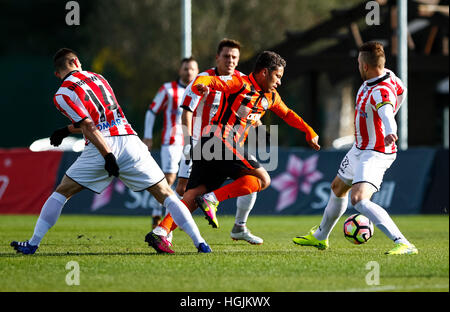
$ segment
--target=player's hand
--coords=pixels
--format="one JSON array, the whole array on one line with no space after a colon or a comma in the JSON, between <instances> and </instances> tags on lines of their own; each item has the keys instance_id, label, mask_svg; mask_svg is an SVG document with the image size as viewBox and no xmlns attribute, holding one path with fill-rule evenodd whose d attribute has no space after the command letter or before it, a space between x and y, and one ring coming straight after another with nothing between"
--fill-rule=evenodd
<instances>
[{"instance_id":1,"label":"player's hand","mask_svg":"<svg viewBox=\"0 0 450 312\"><path fill-rule=\"evenodd\" d=\"M149 151L151 151L152 147L152 139L150 138L145 138L142 140L145 145L147 145Z\"/></svg>"},{"instance_id":2,"label":"player's hand","mask_svg":"<svg viewBox=\"0 0 450 312\"><path fill-rule=\"evenodd\" d=\"M313 149L317 151L320 150L320 145L318 144L319 136L315 136L315 137L311 139L308 143Z\"/></svg>"},{"instance_id":3,"label":"player's hand","mask_svg":"<svg viewBox=\"0 0 450 312\"><path fill-rule=\"evenodd\" d=\"M208 93L209 93L209 89L208 86L207 86L203 84L197 84L199 85L195 85L195 87L200 95L202 96Z\"/></svg>"},{"instance_id":4,"label":"player's hand","mask_svg":"<svg viewBox=\"0 0 450 312\"><path fill-rule=\"evenodd\" d=\"M391 145L398 140L398 136L395 134L388 134L384 139L385 146L389 146Z\"/></svg>"},{"instance_id":5,"label":"player's hand","mask_svg":"<svg viewBox=\"0 0 450 312\"><path fill-rule=\"evenodd\" d=\"M55 130L52 134L50 138L50 144L56 147L60 145L65 137L67 137L70 133L68 126L65 126L65 127Z\"/></svg>"},{"instance_id":6,"label":"player's hand","mask_svg":"<svg viewBox=\"0 0 450 312\"><path fill-rule=\"evenodd\" d=\"M109 178L111 176L119 177L119 168L117 164L115 156L111 153L109 153L104 156L105 162L105 169L108 173Z\"/></svg>"}]
</instances>

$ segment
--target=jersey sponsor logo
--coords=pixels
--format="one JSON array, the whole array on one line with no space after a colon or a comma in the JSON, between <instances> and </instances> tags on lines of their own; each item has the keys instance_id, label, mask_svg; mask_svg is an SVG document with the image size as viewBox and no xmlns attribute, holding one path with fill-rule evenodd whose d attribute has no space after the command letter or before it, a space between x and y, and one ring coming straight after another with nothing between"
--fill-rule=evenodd
<instances>
[{"instance_id":1,"label":"jersey sponsor logo","mask_svg":"<svg viewBox=\"0 0 450 312\"><path fill-rule=\"evenodd\" d=\"M115 126L119 126L126 123L126 122L121 119L122 118L117 118L115 119L114 119L109 122L103 122L96 125L97 129L100 131L102 131L110 128Z\"/></svg>"},{"instance_id":2,"label":"jersey sponsor logo","mask_svg":"<svg viewBox=\"0 0 450 312\"><path fill-rule=\"evenodd\" d=\"M369 115L365 112L359 109L358 108L359 115L364 118L367 118L368 116Z\"/></svg>"},{"instance_id":3,"label":"jersey sponsor logo","mask_svg":"<svg viewBox=\"0 0 450 312\"><path fill-rule=\"evenodd\" d=\"M227 80L232 80L232 76L228 75L226 76L219 76L219 78L225 82L229 81Z\"/></svg>"},{"instance_id":4,"label":"jersey sponsor logo","mask_svg":"<svg viewBox=\"0 0 450 312\"><path fill-rule=\"evenodd\" d=\"M248 120L258 121L261 117L261 115L257 113L251 113L253 114L249 114L247 117L247 121Z\"/></svg>"}]
</instances>

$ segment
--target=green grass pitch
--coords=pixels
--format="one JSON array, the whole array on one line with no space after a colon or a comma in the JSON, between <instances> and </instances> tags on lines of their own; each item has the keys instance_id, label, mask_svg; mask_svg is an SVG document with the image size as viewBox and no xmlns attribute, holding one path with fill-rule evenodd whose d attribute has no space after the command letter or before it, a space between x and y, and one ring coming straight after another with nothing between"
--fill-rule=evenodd
<instances>
[{"instance_id":1,"label":"green grass pitch","mask_svg":"<svg viewBox=\"0 0 450 312\"><path fill-rule=\"evenodd\" d=\"M449 216L394 216L393 218L407 238L419 248L419 254L408 256L387 256L383 253L393 247L393 243L376 227L373 239L363 245L352 245L343 236L342 227L345 217L341 219L330 238L330 249L322 252L313 248L294 245L291 240L295 236L307 233L310 228L320 222L322 216L250 216L248 224L253 233L264 238L264 245L256 246L241 241L235 242L228 236L235 219L231 216L219 216L220 229L212 229L201 216L195 217L203 236L213 248L213 254L198 254L188 236L178 229L174 234L175 255L160 255L146 245L144 238L150 227L150 217L128 217L63 215L46 236L36 254L32 256L17 255L8 244L13 240L25 240L31 236L37 216L1 215L0 220L0 291L87 291L230 292L291 292L314 291L394 291L407 292L414 291L449 292ZM80 285L66 285L66 275L71 271L65 267L70 260L78 262L80 270ZM374 267L365 267L373 260L379 265L379 284L373 279Z\"/></svg>"}]
</instances>

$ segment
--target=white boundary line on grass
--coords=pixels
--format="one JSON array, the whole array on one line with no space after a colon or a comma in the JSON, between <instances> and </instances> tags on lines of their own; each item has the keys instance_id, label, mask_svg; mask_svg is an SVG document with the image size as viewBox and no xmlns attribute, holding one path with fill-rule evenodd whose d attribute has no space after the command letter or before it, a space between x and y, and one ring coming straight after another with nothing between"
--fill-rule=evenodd
<instances>
[{"instance_id":1,"label":"white boundary line on grass","mask_svg":"<svg viewBox=\"0 0 450 312\"><path fill-rule=\"evenodd\" d=\"M421 285L401 286L389 285L381 286L377 286L362 288L352 288L340 290L326 290L322 292L369 292L384 291L405 290L410 290L423 288L440 289L448 289L450 285L446 284L439 284L437 285Z\"/></svg>"}]
</instances>

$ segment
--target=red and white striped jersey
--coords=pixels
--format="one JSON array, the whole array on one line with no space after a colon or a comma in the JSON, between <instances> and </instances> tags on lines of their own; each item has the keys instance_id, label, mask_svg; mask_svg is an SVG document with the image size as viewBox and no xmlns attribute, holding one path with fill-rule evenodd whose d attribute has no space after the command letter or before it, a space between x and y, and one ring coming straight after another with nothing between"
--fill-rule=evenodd
<instances>
[{"instance_id":1,"label":"red and white striped jersey","mask_svg":"<svg viewBox=\"0 0 450 312\"><path fill-rule=\"evenodd\" d=\"M54 97L54 103L59 110L75 124L87 118L91 119L103 136L137 135L127 120L115 97L114 92L105 78L98 74L86 71L75 71L70 73L64 79L61 86L56 93Z\"/></svg>"},{"instance_id":2,"label":"red and white striped jersey","mask_svg":"<svg viewBox=\"0 0 450 312\"><path fill-rule=\"evenodd\" d=\"M199 96L192 91L192 83L196 80L194 79L189 85L183 96L181 107L190 111L193 112L192 133L193 140L199 140L205 127L210 124L212 118L215 115L222 100L222 91L211 90L207 95ZM216 68L212 68L201 73L197 76L219 76ZM244 74L236 70L235 70L233 75L241 76L245 76Z\"/></svg>"},{"instance_id":3,"label":"red and white striped jersey","mask_svg":"<svg viewBox=\"0 0 450 312\"><path fill-rule=\"evenodd\" d=\"M383 75L368 80L364 82L357 93L355 111L355 143L357 148L365 150L373 150L388 154L397 153L397 147L395 143L390 146L385 146L384 142L385 132L385 128L382 122L381 118L378 114L378 109L384 105L391 104L394 110L395 115L398 111L406 94L406 89L402 82L392 71L385 69Z\"/></svg>"},{"instance_id":4,"label":"red and white striped jersey","mask_svg":"<svg viewBox=\"0 0 450 312\"><path fill-rule=\"evenodd\" d=\"M176 144L177 145L183 145L183 134L181 124L181 118L182 110L180 107L181 100L186 87L179 82L181 81L171 81L163 84L158 91L149 107L149 111L155 114L162 112L164 112L163 124L162 139L161 144L168 145ZM148 127L147 123L144 127Z\"/></svg>"}]
</instances>

